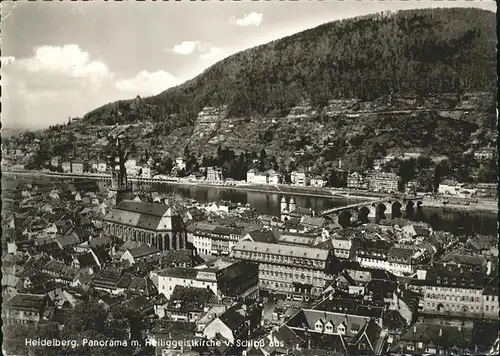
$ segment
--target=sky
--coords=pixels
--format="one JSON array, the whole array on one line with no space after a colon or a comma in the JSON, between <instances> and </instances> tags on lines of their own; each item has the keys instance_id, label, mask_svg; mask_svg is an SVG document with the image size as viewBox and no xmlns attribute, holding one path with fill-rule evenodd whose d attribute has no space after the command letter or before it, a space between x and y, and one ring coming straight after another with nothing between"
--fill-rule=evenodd
<instances>
[{"instance_id":1,"label":"sky","mask_svg":"<svg viewBox=\"0 0 500 356\"><path fill-rule=\"evenodd\" d=\"M261 1L153 2L32 2L0 3L2 14L1 72L2 104L1 120L4 127L36 129L67 122L69 117L80 117L91 110L115 100L154 95L194 77L216 62L239 51L272 41L331 21L384 11L436 7L476 7L496 12L495 1L348 1Z\"/></svg>"}]
</instances>

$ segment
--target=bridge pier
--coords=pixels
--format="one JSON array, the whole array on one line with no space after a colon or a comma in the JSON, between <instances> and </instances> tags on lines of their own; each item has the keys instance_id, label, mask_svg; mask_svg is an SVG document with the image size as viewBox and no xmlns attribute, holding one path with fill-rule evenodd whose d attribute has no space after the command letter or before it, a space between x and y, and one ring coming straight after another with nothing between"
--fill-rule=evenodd
<instances>
[{"instance_id":1,"label":"bridge pier","mask_svg":"<svg viewBox=\"0 0 500 356\"><path fill-rule=\"evenodd\" d=\"M417 206L423 205L419 196L414 198L406 199L396 199L390 198L356 204L354 204L344 207L330 209L319 214L321 216L332 216L333 220L345 225L349 221L353 222L358 220L364 223L371 221L377 223L382 219L391 220L389 219L401 218L412 219L415 215Z\"/></svg>"}]
</instances>

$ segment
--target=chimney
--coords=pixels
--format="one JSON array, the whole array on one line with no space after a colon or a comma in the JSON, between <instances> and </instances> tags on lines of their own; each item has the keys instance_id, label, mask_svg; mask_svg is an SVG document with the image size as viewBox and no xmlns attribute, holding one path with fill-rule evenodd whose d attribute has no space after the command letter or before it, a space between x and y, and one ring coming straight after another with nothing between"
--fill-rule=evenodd
<instances>
[{"instance_id":1,"label":"chimney","mask_svg":"<svg viewBox=\"0 0 500 356\"><path fill-rule=\"evenodd\" d=\"M439 337L442 337L443 332L442 327L441 327L439 331Z\"/></svg>"},{"instance_id":2,"label":"chimney","mask_svg":"<svg viewBox=\"0 0 500 356\"><path fill-rule=\"evenodd\" d=\"M413 329L414 334L418 333L417 332L417 329L416 324Z\"/></svg>"}]
</instances>

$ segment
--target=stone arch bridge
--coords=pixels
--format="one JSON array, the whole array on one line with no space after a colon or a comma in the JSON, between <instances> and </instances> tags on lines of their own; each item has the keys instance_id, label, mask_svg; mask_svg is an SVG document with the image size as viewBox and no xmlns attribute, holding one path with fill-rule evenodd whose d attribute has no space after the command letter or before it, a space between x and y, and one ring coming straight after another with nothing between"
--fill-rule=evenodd
<instances>
[{"instance_id":1,"label":"stone arch bridge","mask_svg":"<svg viewBox=\"0 0 500 356\"><path fill-rule=\"evenodd\" d=\"M422 204L423 197L417 197L391 198L386 198L374 200L366 202L352 204L347 206L333 208L322 211L317 215L339 221L354 221L358 220L362 222L369 222L374 221L377 223L383 219L406 218L412 218Z\"/></svg>"}]
</instances>

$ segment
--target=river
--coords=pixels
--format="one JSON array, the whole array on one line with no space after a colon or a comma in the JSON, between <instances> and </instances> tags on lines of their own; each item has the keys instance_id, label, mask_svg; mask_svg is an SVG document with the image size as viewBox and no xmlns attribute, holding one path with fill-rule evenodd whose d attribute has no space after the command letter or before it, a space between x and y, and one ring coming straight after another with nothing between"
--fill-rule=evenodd
<instances>
[{"instance_id":1,"label":"river","mask_svg":"<svg viewBox=\"0 0 500 356\"><path fill-rule=\"evenodd\" d=\"M280 204L283 194L247 191L241 191L216 187L183 186L177 185L140 185L134 182L134 189L140 190L150 186L156 191L163 193L175 193L187 198L191 198L203 203L225 200L243 204L248 204L259 213L278 216L280 212ZM477 233L491 235L497 235L497 214L482 212L449 210L445 208L427 207L423 205L423 220L431 225L433 229L447 231L456 234L472 234ZM343 206L360 200L352 201L347 199L299 196L294 196L297 207L311 208L316 211L321 211L330 208ZM106 191L106 183L102 181L95 181L98 191ZM286 195L287 200L292 196ZM50 182L55 183L52 177Z\"/></svg>"},{"instance_id":2,"label":"river","mask_svg":"<svg viewBox=\"0 0 500 356\"><path fill-rule=\"evenodd\" d=\"M192 186L188 187L175 185L153 185L155 191L167 193L176 193L187 198L191 198L203 203L221 200L231 201L237 203L248 204L260 214L266 214L278 216L280 212L280 204L283 194L258 192L240 191L229 189L210 187L198 187ZM472 234L477 233L489 235L496 235L497 231L497 215L493 213L466 211L446 210L446 208L428 207L423 206L424 221L430 224L434 230L438 230L447 231L456 234ZM311 208L316 211L321 211L326 209L348 205L350 203L360 202L359 200L353 201L346 199L298 196L294 196L297 207ZM286 195L287 200L291 197Z\"/></svg>"}]
</instances>

